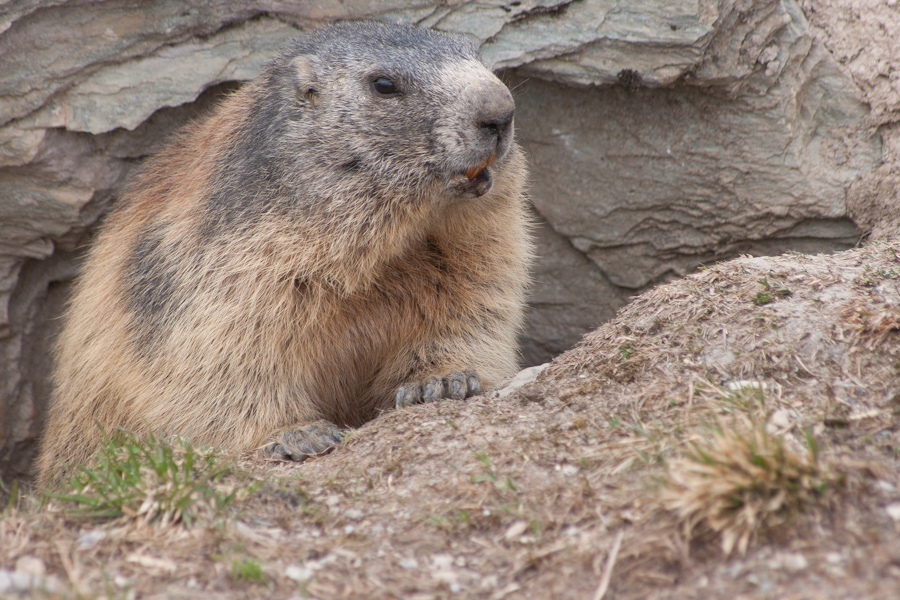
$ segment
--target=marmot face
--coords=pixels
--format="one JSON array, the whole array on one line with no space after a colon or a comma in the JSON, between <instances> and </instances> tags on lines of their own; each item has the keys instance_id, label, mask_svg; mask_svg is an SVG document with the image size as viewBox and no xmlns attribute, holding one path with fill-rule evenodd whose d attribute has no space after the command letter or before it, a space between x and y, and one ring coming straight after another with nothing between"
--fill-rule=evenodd
<instances>
[{"instance_id":1,"label":"marmot face","mask_svg":"<svg viewBox=\"0 0 900 600\"><path fill-rule=\"evenodd\" d=\"M337 186L345 190L367 181L367 189L353 191L371 197L395 195L435 197L437 191L446 201L483 196L492 189L493 162L506 159L513 136L514 100L505 85L484 66L474 45L462 37L408 26L385 26L377 22L332 26L308 36L282 54L263 77L268 81L259 99L260 125L270 131L274 121L281 120L282 140L290 140L279 149L265 148L303 190ZM319 181L304 181L302 173L316 174Z\"/></svg>"}]
</instances>

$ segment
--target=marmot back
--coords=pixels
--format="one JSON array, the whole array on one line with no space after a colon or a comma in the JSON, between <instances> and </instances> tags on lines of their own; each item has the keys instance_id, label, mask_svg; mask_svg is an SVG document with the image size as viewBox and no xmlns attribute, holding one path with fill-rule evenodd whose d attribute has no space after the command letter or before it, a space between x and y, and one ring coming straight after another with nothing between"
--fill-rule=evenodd
<instances>
[{"instance_id":1,"label":"marmot back","mask_svg":"<svg viewBox=\"0 0 900 600\"><path fill-rule=\"evenodd\" d=\"M40 483L49 484L68 466L86 461L102 441L100 428L183 435L201 443L241 450L257 448L274 457L299 460L339 443L339 427L358 426L391 406L470 395L516 371L516 333L520 329L530 247L524 196L525 162L513 139L513 101L508 89L482 64L475 46L462 37L403 25L356 22L328 26L294 41L253 80L223 102L209 117L185 129L144 168L106 221L77 281L58 345L54 394L39 459Z\"/></svg>"}]
</instances>

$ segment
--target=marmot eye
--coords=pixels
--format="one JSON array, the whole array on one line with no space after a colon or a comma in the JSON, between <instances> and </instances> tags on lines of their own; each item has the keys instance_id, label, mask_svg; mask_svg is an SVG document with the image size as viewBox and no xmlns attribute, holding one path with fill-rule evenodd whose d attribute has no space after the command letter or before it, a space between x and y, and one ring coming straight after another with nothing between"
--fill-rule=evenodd
<instances>
[{"instance_id":1,"label":"marmot eye","mask_svg":"<svg viewBox=\"0 0 900 600\"><path fill-rule=\"evenodd\" d=\"M372 82L372 86L376 93L380 95L390 97L399 95L400 91L393 81L385 77L377 77Z\"/></svg>"}]
</instances>

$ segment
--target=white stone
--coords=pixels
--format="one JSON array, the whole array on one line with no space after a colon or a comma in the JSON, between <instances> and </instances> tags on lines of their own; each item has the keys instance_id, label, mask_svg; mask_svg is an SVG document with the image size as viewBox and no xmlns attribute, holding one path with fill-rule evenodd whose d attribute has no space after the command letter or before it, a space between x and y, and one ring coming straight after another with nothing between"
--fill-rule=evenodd
<instances>
[{"instance_id":1,"label":"white stone","mask_svg":"<svg viewBox=\"0 0 900 600\"><path fill-rule=\"evenodd\" d=\"M284 573L286 577L300 583L306 582L314 576L314 571L308 568L296 565L290 565L285 568Z\"/></svg>"},{"instance_id":2,"label":"white stone","mask_svg":"<svg viewBox=\"0 0 900 600\"><path fill-rule=\"evenodd\" d=\"M512 378L509 382L504 384L500 389L494 391L491 395L497 398L504 398L519 390L526 385L533 382L537 377L550 363L529 367L522 370Z\"/></svg>"},{"instance_id":3,"label":"white stone","mask_svg":"<svg viewBox=\"0 0 900 600\"><path fill-rule=\"evenodd\" d=\"M18 559L15 564L15 570L18 572L26 573L36 578L43 578L46 573L46 568L44 563L40 558L32 556L25 556Z\"/></svg>"},{"instance_id":4,"label":"white stone","mask_svg":"<svg viewBox=\"0 0 900 600\"><path fill-rule=\"evenodd\" d=\"M101 541L106 539L108 536L108 532L99 529L95 529L86 532L79 536L76 541L77 547L81 550L86 550L91 548Z\"/></svg>"},{"instance_id":5,"label":"white stone","mask_svg":"<svg viewBox=\"0 0 900 600\"><path fill-rule=\"evenodd\" d=\"M889 516L896 522L900 522L900 503L892 503L884 507Z\"/></svg>"},{"instance_id":6,"label":"white stone","mask_svg":"<svg viewBox=\"0 0 900 600\"><path fill-rule=\"evenodd\" d=\"M12 577L10 572L4 569L0 569L0 595L9 592L13 587Z\"/></svg>"}]
</instances>

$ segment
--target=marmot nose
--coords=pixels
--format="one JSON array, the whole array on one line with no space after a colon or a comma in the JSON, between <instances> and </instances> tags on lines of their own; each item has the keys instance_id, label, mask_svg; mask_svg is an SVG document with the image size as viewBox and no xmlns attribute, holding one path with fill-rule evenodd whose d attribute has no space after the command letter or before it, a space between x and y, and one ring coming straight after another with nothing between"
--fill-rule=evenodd
<instances>
[{"instance_id":1,"label":"marmot nose","mask_svg":"<svg viewBox=\"0 0 900 600\"><path fill-rule=\"evenodd\" d=\"M506 109L501 112L497 111L490 113L483 113L478 123L480 129L491 136L501 140L509 129L513 119L514 113L514 109Z\"/></svg>"},{"instance_id":2,"label":"marmot nose","mask_svg":"<svg viewBox=\"0 0 900 600\"><path fill-rule=\"evenodd\" d=\"M480 106L475 110L475 123L483 135L495 139L498 143L506 137L511 128L515 106L511 93L500 81L494 77L483 89Z\"/></svg>"}]
</instances>

